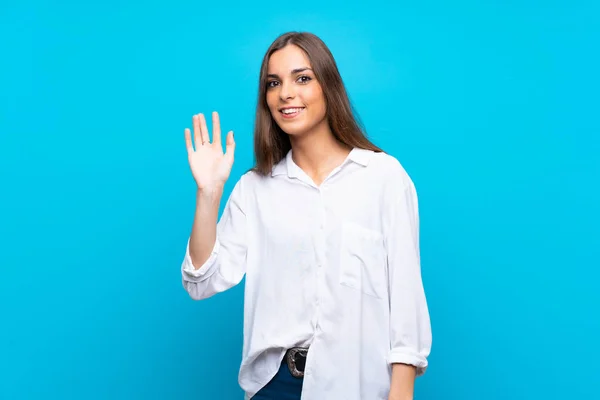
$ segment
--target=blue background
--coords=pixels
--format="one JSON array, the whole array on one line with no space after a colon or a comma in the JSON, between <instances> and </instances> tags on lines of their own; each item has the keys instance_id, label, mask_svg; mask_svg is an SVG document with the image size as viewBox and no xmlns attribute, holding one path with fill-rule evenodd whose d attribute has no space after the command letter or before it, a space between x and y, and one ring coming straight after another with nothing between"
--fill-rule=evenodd
<instances>
[{"instance_id":1,"label":"blue background","mask_svg":"<svg viewBox=\"0 0 600 400\"><path fill-rule=\"evenodd\" d=\"M237 380L242 341L242 285L204 302L193 302L181 287L180 267L194 212L194 184L187 163L183 133L194 113L219 110L224 130L235 129L237 144L236 163L226 191L252 163L252 127L260 61L271 40L287 30L309 30L322 37L334 53L351 96L373 140L402 161L420 192L423 273L433 324L434 342L428 373L417 381L417 400L599 399L600 369L600 280L600 165L599 80L600 5L591 1L422 1L390 6L379 0L356 6L345 1L317 3L123 2L103 2L10 1L0 4L0 325L0 399L242 399Z\"/></svg>"}]
</instances>

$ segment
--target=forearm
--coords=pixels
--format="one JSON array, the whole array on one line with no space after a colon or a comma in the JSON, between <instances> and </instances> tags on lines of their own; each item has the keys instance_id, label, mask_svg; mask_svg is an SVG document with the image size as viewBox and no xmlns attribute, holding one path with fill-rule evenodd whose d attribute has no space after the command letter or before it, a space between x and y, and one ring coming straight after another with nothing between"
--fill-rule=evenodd
<instances>
[{"instance_id":1,"label":"forearm","mask_svg":"<svg viewBox=\"0 0 600 400\"><path fill-rule=\"evenodd\" d=\"M211 190L198 190L196 196L196 209L190 239L189 250L194 268L198 269L207 261L210 256L216 240L216 234L219 208L223 190L222 186Z\"/></svg>"},{"instance_id":2,"label":"forearm","mask_svg":"<svg viewBox=\"0 0 600 400\"><path fill-rule=\"evenodd\" d=\"M388 400L412 400L414 397L414 386L416 375L416 368L413 366L405 364L395 363L392 366L392 374L390 390Z\"/></svg>"}]
</instances>

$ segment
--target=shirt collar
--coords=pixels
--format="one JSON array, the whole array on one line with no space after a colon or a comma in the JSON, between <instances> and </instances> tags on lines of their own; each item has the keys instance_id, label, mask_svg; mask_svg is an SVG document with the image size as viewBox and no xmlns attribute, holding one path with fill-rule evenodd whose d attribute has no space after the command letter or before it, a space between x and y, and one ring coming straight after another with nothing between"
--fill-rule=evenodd
<instances>
[{"instance_id":1,"label":"shirt collar","mask_svg":"<svg viewBox=\"0 0 600 400\"><path fill-rule=\"evenodd\" d=\"M291 148L283 159L273 167L271 176L286 174L291 178L297 177L301 171L301 168L295 164L292 158L292 151ZM357 148L353 148L346 159L340 167L343 166L349 162L353 162L366 167L374 153L372 150L369 150Z\"/></svg>"}]
</instances>

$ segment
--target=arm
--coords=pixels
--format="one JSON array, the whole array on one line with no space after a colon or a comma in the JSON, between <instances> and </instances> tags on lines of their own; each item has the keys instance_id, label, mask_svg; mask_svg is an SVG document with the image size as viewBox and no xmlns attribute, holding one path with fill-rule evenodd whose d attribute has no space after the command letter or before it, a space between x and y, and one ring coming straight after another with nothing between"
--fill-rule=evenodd
<instances>
[{"instance_id":1,"label":"arm","mask_svg":"<svg viewBox=\"0 0 600 400\"><path fill-rule=\"evenodd\" d=\"M392 366L392 376L389 396L389 400L412 400L414 397L414 386L416 375L416 369L414 366L400 363L394 363Z\"/></svg>"},{"instance_id":2,"label":"arm","mask_svg":"<svg viewBox=\"0 0 600 400\"><path fill-rule=\"evenodd\" d=\"M191 233L182 266L182 277L184 287L192 298L198 300L204 299L237 285L245 275L246 261L246 215L244 211L243 178L236 184L225 206L221 219L216 223L221 194L217 192L197 194L197 201L196 212Z\"/></svg>"},{"instance_id":3,"label":"arm","mask_svg":"<svg viewBox=\"0 0 600 400\"><path fill-rule=\"evenodd\" d=\"M217 225L217 216L225 182L229 177L233 162L235 145L232 131L228 132L225 154L222 149L220 123L218 113L213 112L213 141L211 142L203 113L193 117L195 149L190 130L185 128L185 140L190 168L197 185L196 200L196 209L192 229L181 268L184 287L191 297L198 300L206 298L231 287L240 282L245 272L246 236L246 217L244 212L243 177L235 186L225 208L221 219Z\"/></svg>"},{"instance_id":4,"label":"arm","mask_svg":"<svg viewBox=\"0 0 600 400\"><path fill-rule=\"evenodd\" d=\"M207 192L201 190L197 190L196 197L196 208L189 245L189 251L194 269L197 269L206 262L211 254L216 241L217 221L220 203L223 192L223 186Z\"/></svg>"},{"instance_id":5,"label":"arm","mask_svg":"<svg viewBox=\"0 0 600 400\"><path fill-rule=\"evenodd\" d=\"M419 219L417 194L412 182L406 174L400 186L396 184L387 198L386 217L386 244L388 256L390 319L390 349L389 361L392 366L392 377L389 400L404 400L413 398L415 378L423 374L428 366L427 360L431 346L431 332L430 319L421 275L419 241Z\"/></svg>"}]
</instances>

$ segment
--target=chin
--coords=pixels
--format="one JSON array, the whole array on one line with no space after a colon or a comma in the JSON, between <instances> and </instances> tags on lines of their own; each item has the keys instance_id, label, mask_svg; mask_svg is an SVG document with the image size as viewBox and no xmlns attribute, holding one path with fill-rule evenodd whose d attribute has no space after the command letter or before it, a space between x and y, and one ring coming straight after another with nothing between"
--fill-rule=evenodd
<instances>
[{"instance_id":1,"label":"chin","mask_svg":"<svg viewBox=\"0 0 600 400\"><path fill-rule=\"evenodd\" d=\"M290 136L298 138L306 135L316 130L320 130L319 128L323 122L314 124L309 124L304 121L289 122L287 121L276 121L278 125L282 131Z\"/></svg>"},{"instance_id":2,"label":"chin","mask_svg":"<svg viewBox=\"0 0 600 400\"><path fill-rule=\"evenodd\" d=\"M286 121L276 121L278 125L284 133L295 137L302 136L311 129L302 123L293 123Z\"/></svg>"},{"instance_id":3,"label":"chin","mask_svg":"<svg viewBox=\"0 0 600 400\"><path fill-rule=\"evenodd\" d=\"M303 128L281 129L289 136L295 138L300 138L305 137L310 135L310 133L314 131L314 127L312 128Z\"/></svg>"},{"instance_id":4,"label":"chin","mask_svg":"<svg viewBox=\"0 0 600 400\"><path fill-rule=\"evenodd\" d=\"M295 128L289 129L291 128L282 128L283 132L284 132L290 136L297 137L303 136L307 131L306 129L301 129Z\"/></svg>"}]
</instances>

